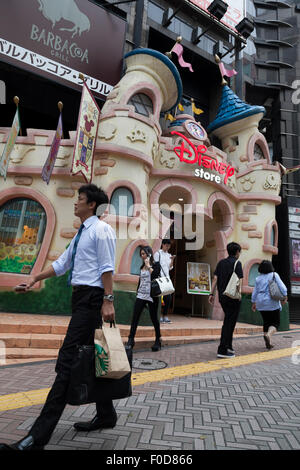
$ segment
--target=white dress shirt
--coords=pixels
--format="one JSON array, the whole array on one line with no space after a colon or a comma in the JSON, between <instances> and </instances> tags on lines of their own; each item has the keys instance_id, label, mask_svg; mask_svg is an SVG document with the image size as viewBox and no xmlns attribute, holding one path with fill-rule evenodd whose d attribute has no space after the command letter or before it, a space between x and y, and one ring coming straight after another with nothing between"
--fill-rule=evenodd
<instances>
[{"instance_id":1,"label":"white dress shirt","mask_svg":"<svg viewBox=\"0 0 300 470\"><path fill-rule=\"evenodd\" d=\"M110 225L103 221L99 220L97 216L91 216L83 222L84 227L79 240L74 261L74 266L72 274L71 285L83 285L94 286L103 288L103 284L101 278L102 274L106 272L110 272L114 273L115 263L116 236L115 232ZM69 246L56 261L51 264L57 276L65 274L71 267L72 252L76 235L75 235Z\"/></svg>"},{"instance_id":2,"label":"white dress shirt","mask_svg":"<svg viewBox=\"0 0 300 470\"><path fill-rule=\"evenodd\" d=\"M154 261L159 262L160 262L161 268L160 276L163 277L169 277L169 271L173 269L173 265L170 269L171 261L171 254L160 249L159 251L154 254Z\"/></svg>"}]
</instances>

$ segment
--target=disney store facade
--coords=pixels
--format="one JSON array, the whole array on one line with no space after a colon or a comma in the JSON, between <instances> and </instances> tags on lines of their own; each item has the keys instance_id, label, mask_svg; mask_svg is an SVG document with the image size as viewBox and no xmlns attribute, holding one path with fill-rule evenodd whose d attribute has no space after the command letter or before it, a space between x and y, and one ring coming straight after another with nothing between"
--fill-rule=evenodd
<instances>
[{"instance_id":1,"label":"disney store facade","mask_svg":"<svg viewBox=\"0 0 300 470\"><path fill-rule=\"evenodd\" d=\"M181 103L182 83L177 68L167 56L155 50L144 48L131 51L125 55L125 74L108 95L101 112L94 162L92 182L103 188L109 195L111 205L101 217L116 229L118 239L114 283L117 323L130 323L138 276L140 246L148 244L157 252L165 235L172 234L172 253L177 255L173 279L176 289L173 305L173 313L184 313L214 319L222 319L222 311L217 299L212 307L208 302L210 278L218 261L226 255L226 245L233 240L242 245L241 259L244 270L242 307L240 321L257 323L250 307L250 297L260 261L277 254L278 228L275 216L275 207L282 201L279 195L281 180L279 164L271 162L267 142L258 129L258 124L264 113L264 107L248 105L235 95L228 85L219 85L217 92L220 96L215 117L205 129L189 114L177 114L175 120L167 126L161 126L161 113L166 113ZM5 182L1 177L0 197L0 311L60 314L69 314L70 289L66 285L66 277L49 279L44 283L37 283L32 292L22 296L12 292L13 286L27 279L29 275L47 267L62 253L80 226L80 221L73 214L74 201L77 197L77 190L84 181L80 175L71 176L70 171L76 131L70 132L70 139L63 139L49 185L43 182L40 175L52 141L54 130L27 129L27 136L17 138ZM9 135L9 128L0 128L0 153ZM288 312L286 306L282 313L282 329L288 329Z\"/></svg>"}]
</instances>

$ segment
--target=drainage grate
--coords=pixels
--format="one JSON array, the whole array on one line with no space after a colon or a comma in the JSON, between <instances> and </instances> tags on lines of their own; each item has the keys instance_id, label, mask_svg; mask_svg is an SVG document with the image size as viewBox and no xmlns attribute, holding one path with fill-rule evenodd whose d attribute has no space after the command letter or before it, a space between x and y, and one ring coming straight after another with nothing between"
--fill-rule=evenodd
<instances>
[{"instance_id":1,"label":"drainage grate","mask_svg":"<svg viewBox=\"0 0 300 470\"><path fill-rule=\"evenodd\" d=\"M140 358L142 359L134 359L132 364L134 368L138 369L151 370L161 369L166 368L168 364L163 361L158 360L154 359L144 359Z\"/></svg>"}]
</instances>

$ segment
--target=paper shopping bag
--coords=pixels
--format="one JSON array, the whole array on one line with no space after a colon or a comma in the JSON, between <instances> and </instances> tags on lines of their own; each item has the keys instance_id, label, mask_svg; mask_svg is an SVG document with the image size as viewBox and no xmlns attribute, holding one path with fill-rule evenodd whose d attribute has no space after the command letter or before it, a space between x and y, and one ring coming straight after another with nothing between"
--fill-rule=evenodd
<instances>
[{"instance_id":1,"label":"paper shopping bag","mask_svg":"<svg viewBox=\"0 0 300 470\"><path fill-rule=\"evenodd\" d=\"M97 378L110 378L117 379L122 377L129 373L131 370L127 355L124 347L119 328L114 324L109 327L104 326L100 329L95 330L94 344L95 346L95 373Z\"/></svg>"}]
</instances>

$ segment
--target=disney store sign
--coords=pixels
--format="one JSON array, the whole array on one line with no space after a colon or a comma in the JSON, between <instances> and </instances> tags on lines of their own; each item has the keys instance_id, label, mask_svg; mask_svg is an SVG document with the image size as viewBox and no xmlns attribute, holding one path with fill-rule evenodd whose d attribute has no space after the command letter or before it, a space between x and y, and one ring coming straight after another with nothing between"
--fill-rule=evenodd
<instances>
[{"instance_id":1,"label":"disney store sign","mask_svg":"<svg viewBox=\"0 0 300 470\"><path fill-rule=\"evenodd\" d=\"M205 154L208 150L206 146L202 144L197 146L190 141L186 136L177 131L172 131L171 135L177 135L181 138L181 142L179 146L175 146L173 149L180 161L189 164L197 164L201 169L196 168L194 171L195 176L202 178L208 181L214 181L217 183L222 183L227 184L229 178L234 175L235 169L230 165L223 162L219 162L215 159ZM216 174L209 171L204 170L215 170Z\"/></svg>"}]
</instances>

